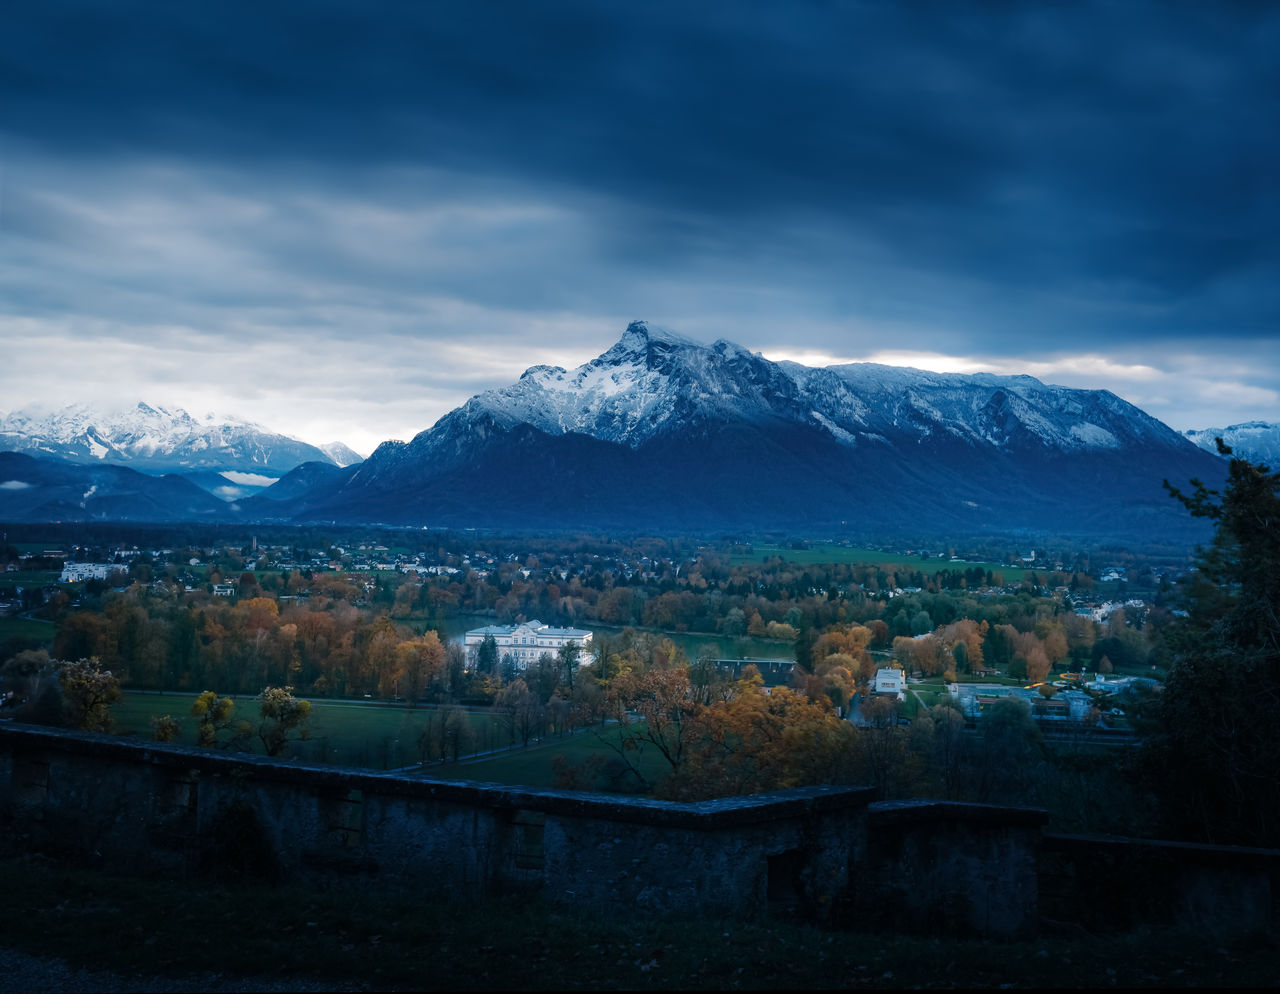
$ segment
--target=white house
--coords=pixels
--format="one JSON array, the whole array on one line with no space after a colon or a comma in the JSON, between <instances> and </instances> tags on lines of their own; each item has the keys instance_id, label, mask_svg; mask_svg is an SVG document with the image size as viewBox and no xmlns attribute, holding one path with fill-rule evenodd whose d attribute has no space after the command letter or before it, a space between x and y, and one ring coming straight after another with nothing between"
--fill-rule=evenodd
<instances>
[{"instance_id":1,"label":"white house","mask_svg":"<svg viewBox=\"0 0 1280 994\"><path fill-rule=\"evenodd\" d=\"M518 670L523 670L534 664L543 653L554 655L566 644L573 643L586 650L594 638L591 631L573 628L558 628L546 625L535 619L522 624L506 626L494 625L465 632L464 642L468 665L474 667L479 648L486 637L492 636L498 648L499 661L509 654L512 658Z\"/></svg>"},{"instance_id":2,"label":"white house","mask_svg":"<svg viewBox=\"0 0 1280 994\"><path fill-rule=\"evenodd\" d=\"M902 669L878 669L875 675L874 694L894 695L900 700L904 700L906 688L905 673Z\"/></svg>"},{"instance_id":3,"label":"white house","mask_svg":"<svg viewBox=\"0 0 1280 994\"><path fill-rule=\"evenodd\" d=\"M120 564L102 564L65 562L60 578L61 582L76 582L88 579L108 579L115 573L127 573L128 566Z\"/></svg>"}]
</instances>

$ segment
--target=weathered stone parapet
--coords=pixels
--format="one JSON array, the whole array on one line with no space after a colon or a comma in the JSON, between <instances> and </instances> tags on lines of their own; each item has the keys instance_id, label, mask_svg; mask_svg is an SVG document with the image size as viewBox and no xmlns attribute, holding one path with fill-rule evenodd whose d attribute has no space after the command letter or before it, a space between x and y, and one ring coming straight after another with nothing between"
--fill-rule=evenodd
<instances>
[{"instance_id":1,"label":"weathered stone parapet","mask_svg":"<svg viewBox=\"0 0 1280 994\"><path fill-rule=\"evenodd\" d=\"M65 856L119 870L179 877L206 869L334 886L346 883L465 901L493 893L529 893L548 901L607 913L677 914L746 918L782 912L838 921L857 928L1014 938L1034 933L1038 917L1109 931L1159 922L1225 932L1270 926L1280 897L1280 852L1125 839L1041 834L1048 815L1036 809L927 801L875 803L871 788L820 787L689 804L363 771L0 722L0 846Z\"/></svg>"},{"instance_id":2,"label":"weathered stone parapet","mask_svg":"<svg viewBox=\"0 0 1280 994\"><path fill-rule=\"evenodd\" d=\"M868 852L865 864L866 881L858 886L857 906L861 920L872 921L878 914L883 927L926 934L1019 938L1035 934L1038 921L1037 861L1040 835L1049 817L1043 810L933 801L905 801L873 803L868 810Z\"/></svg>"},{"instance_id":3,"label":"weathered stone parapet","mask_svg":"<svg viewBox=\"0 0 1280 994\"><path fill-rule=\"evenodd\" d=\"M687 804L351 770L7 723L0 725L0 805L16 839L32 848L87 855L120 868L185 874L210 861L240 861L245 871L264 872L270 867L299 880L363 879L383 887L467 898L519 889L578 906L747 917L780 908L828 917L848 889L852 864L865 852L865 811L875 792L867 788L819 787L692 804Z\"/></svg>"}]
</instances>

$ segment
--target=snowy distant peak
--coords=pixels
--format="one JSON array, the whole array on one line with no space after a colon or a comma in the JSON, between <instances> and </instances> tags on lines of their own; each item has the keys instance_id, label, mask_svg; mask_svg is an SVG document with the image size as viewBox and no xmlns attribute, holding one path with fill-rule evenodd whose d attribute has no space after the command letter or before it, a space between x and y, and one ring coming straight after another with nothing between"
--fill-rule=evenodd
<instances>
[{"instance_id":1,"label":"snowy distant peak","mask_svg":"<svg viewBox=\"0 0 1280 994\"><path fill-rule=\"evenodd\" d=\"M364 457L340 441L334 441L317 446L338 467L343 468L363 461Z\"/></svg>"},{"instance_id":2,"label":"snowy distant peak","mask_svg":"<svg viewBox=\"0 0 1280 994\"><path fill-rule=\"evenodd\" d=\"M1263 421L1250 421L1222 428L1211 428L1185 431L1185 436L1196 445L1214 454L1218 454L1215 439L1219 437L1233 450L1233 455L1254 462L1263 462L1274 468L1280 461L1280 424Z\"/></svg>"},{"instance_id":3,"label":"snowy distant peak","mask_svg":"<svg viewBox=\"0 0 1280 994\"><path fill-rule=\"evenodd\" d=\"M117 463L155 472L203 470L283 473L304 461L338 462L319 448L274 432L247 420L209 413L198 419L182 409L139 402L131 405L94 407L80 402L55 411L35 407L0 418L0 448L87 463Z\"/></svg>"}]
</instances>

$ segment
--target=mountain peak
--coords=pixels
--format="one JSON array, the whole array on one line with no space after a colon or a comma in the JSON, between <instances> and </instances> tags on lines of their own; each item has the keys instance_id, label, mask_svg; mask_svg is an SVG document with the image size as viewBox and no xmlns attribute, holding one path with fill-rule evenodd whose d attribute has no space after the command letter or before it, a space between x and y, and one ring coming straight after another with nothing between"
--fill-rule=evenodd
<instances>
[{"instance_id":1,"label":"mountain peak","mask_svg":"<svg viewBox=\"0 0 1280 994\"><path fill-rule=\"evenodd\" d=\"M629 323L620 340L617 347L627 351L645 350L652 344L662 344L674 346L688 346L698 348L704 347L700 343L666 328L650 324L643 320L635 320Z\"/></svg>"},{"instance_id":2,"label":"mountain peak","mask_svg":"<svg viewBox=\"0 0 1280 994\"><path fill-rule=\"evenodd\" d=\"M1232 449L1234 455L1252 462L1273 465L1280 461L1280 423L1255 420L1227 426L1223 428L1217 427L1185 431L1184 435L1196 445L1213 454L1217 454L1215 438L1220 437Z\"/></svg>"}]
</instances>

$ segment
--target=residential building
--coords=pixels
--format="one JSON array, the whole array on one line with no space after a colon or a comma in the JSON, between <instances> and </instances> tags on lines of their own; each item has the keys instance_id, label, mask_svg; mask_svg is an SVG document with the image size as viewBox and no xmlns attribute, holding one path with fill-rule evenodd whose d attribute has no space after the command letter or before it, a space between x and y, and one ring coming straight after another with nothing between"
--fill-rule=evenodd
<instances>
[{"instance_id":1,"label":"residential building","mask_svg":"<svg viewBox=\"0 0 1280 994\"><path fill-rule=\"evenodd\" d=\"M896 696L898 700L904 700L906 688L905 673L902 669L878 669L875 675L874 693L878 695L891 695Z\"/></svg>"},{"instance_id":2,"label":"residential building","mask_svg":"<svg viewBox=\"0 0 1280 994\"><path fill-rule=\"evenodd\" d=\"M65 562L60 578L61 582L76 582L88 579L109 579L114 573L127 573L128 569L127 565Z\"/></svg>"},{"instance_id":3,"label":"residential building","mask_svg":"<svg viewBox=\"0 0 1280 994\"><path fill-rule=\"evenodd\" d=\"M469 666L474 666L476 653L487 636L492 636L498 648L499 661L510 655L517 669L523 670L534 664L543 653L554 655L566 644L573 643L585 650L593 641L593 632L584 629L551 627L535 619L518 625L492 625L468 631L463 638Z\"/></svg>"}]
</instances>

